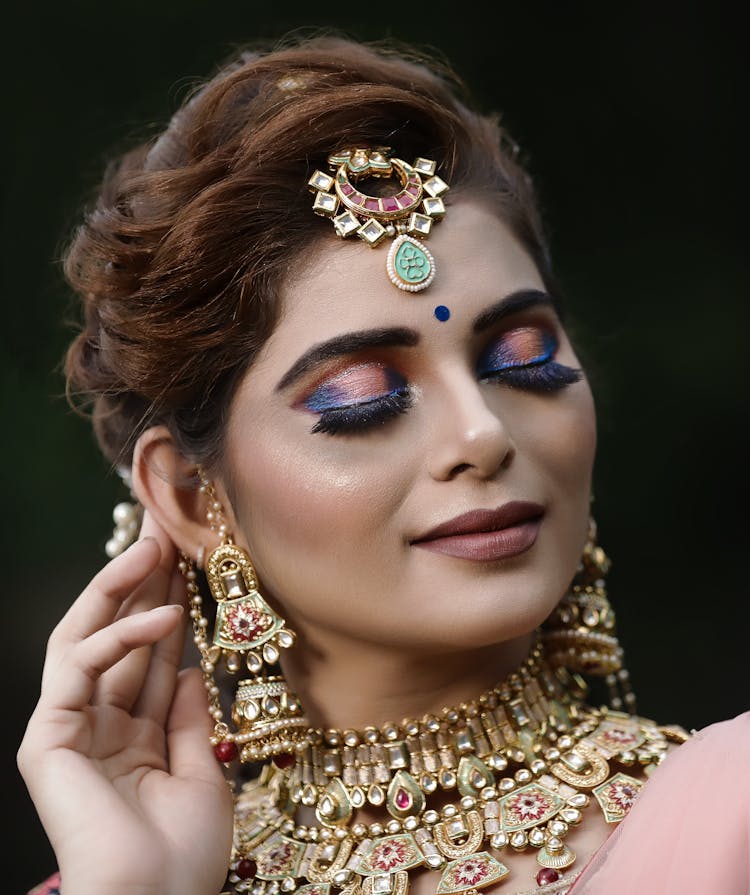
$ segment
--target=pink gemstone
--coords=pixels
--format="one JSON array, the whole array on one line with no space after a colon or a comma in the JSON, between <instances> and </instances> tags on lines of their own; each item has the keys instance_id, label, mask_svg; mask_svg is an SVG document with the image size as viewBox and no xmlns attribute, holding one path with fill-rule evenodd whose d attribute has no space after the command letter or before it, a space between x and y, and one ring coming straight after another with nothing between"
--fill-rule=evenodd
<instances>
[{"instance_id":1,"label":"pink gemstone","mask_svg":"<svg viewBox=\"0 0 750 895\"><path fill-rule=\"evenodd\" d=\"M561 874L556 869L550 868L542 868L536 876L537 885L542 886L554 882L555 882L561 878Z\"/></svg>"},{"instance_id":2,"label":"pink gemstone","mask_svg":"<svg viewBox=\"0 0 750 895\"><path fill-rule=\"evenodd\" d=\"M403 789L400 788L397 792L394 801L395 804L398 809L403 811L408 809L412 803L412 799L409 793Z\"/></svg>"},{"instance_id":3,"label":"pink gemstone","mask_svg":"<svg viewBox=\"0 0 750 895\"><path fill-rule=\"evenodd\" d=\"M349 183L341 184L340 188L343 193L348 196L352 194L354 191L353 187Z\"/></svg>"},{"instance_id":4,"label":"pink gemstone","mask_svg":"<svg viewBox=\"0 0 750 895\"><path fill-rule=\"evenodd\" d=\"M405 188L407 192L411 193L413 195L417 195L419 191L418 187L414 184L410 184Z\"/></svg>"},{"instance_id":5,"label":"pink gemstone","mask_svg":"<svg viewBox=\"0 0 750 895\"><path fill-rule=\"evenodd\" d=\"M402 193L397 196L397 198L403 208L408 208L414 204L414 198L408 194Z\"/></svg>"},{"instance_id":6,"label":"pink gemstone","mask_svg":"<svg viewBox=\"0 0 750 895\"><path fill-rule=\"evenodd\" d=\"M384 198L382 201L383 210L388 212L399 211L399 206L394 196L389 198Z\"/></svg>"},{"instance_id":7,"label":"pink gemstone","mask_svg":"<svg viewBox=\"0 0 750 895\"><path fill-rule=\"evenodd\" d=\"M379 199L368 198L365 202L365 208L369 210L376 211L380 210Z\"/></svg>"},{"instance_id":8,"label":"pink gemstone","mask_svg":"<svg viewBox=\"0 0 750 895\"><path fill-rule=\"evenodd\" d=\"M353 191L350 197L351 201L357 204L361 205L364 201L364 197L356 191Z\"/></svg>"}]
</instances>

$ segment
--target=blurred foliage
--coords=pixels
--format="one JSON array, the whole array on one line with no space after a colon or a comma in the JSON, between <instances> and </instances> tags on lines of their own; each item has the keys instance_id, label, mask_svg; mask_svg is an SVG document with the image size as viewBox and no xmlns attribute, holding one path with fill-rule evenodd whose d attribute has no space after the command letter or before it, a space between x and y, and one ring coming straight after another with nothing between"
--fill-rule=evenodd
<instances>
[{"instance_id":1,"label":"blurred foliage","mask_svg":"<svg viewBox=\"0 0 750 895\"><path fill-rule=\"evenodd\" d=\"M748 323L746 189L747 102L743 31L721 4L682 2L674 14L660 7L604 4L494 4L495 22L484 21L479 4L434 3L383 16L351 3L336 11L307 3L113 2L25 3L6 21L4 119L2 326L0 337L3 415L8 422L0 471L6 503L7 598L13 634L6 650L12 680L8 740L15 750L36 698L46 636L66 607L104 560L102 546L111 532L111 507L125 492L97 452L89 427L66 407L59 367L75 315L60 275L58 258L109 156L165 123L194 79L209 75L234 47L302 27L333 28L360 39L396 38L435 48L457 68L485 111L500 110L539 185L557 266L570 309L572 334L593 382L600 416L594 507L602 544L614 561L609 588L642 714L695 728L745 711L750 697L742 655L749 620L744 575L747 449L745 364L741 343ZM13 766L12 825L18 832L10 887L19 891L52 869L54 859Z\"/></svg>"}]
</instances>

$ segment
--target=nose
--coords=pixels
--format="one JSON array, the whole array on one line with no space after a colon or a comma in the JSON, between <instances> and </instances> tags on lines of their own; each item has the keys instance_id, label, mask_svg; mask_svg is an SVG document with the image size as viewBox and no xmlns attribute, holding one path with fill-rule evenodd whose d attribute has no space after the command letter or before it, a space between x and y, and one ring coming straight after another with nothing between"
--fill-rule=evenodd
<instances>
[{"instance_id":1,"label":"nose","mask_svg":"<svg viewBox=\"0 0 750 895\"><path fill-rule=\"evenodd\" d=\"M435 419L437 420L428 457L428 466L430 474L435 480L448 481L461 474L469 475L484 479L492 478L500 469L507 468L512 461L516 449L507 426L497 411L488 406L484 389L491 386L483 386L467 373L452 377L450 384L444 382L436 399Z\"/></svg>"}]
</instances>

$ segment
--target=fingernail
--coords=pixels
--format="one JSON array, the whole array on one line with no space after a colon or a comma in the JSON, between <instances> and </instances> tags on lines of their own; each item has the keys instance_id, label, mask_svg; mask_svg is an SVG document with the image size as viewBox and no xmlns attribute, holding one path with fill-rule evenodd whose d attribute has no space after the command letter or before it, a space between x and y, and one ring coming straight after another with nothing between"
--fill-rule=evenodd
<instances>
[{"instance_id":1,"label":"fingernail","mask_svg":"<svg viewBox=\"0 0 750 895\"><path fill-rule=\"evenodd\" d=\"M133 549L148 542L156 542L156 539L152 536L147 536L139 538L130 545L125 552Z\"/></svg>"},{"instance_id":2,"label":"fingernail","mask_svg":"<svg viewBox=\"0 0 750 895\"><path fill-rule=\"evenodd\" d=\"M184 607L179 604L167 604L169 605L159 606L149 611L152 613L157 613L167 611L172 611L177 610L180 615L184 611Z\"/></svg>"}]
</instances>

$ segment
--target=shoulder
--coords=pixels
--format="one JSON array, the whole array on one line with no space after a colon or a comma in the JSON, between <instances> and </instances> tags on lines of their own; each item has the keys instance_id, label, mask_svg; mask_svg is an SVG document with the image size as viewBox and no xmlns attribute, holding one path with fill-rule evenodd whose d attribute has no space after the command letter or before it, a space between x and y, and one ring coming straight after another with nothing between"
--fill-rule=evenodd
<instances>
[{"instance_id":1,"label":"shoulder","mask_svg":"<svg viewBox=\"0 0 750 895\"><path fill-rule=\"evenodd\" d=\"M713 723L701 729L691 731L692 741L710 743L712 748L721 748L733 753L738 749L746 749L750 743L750 711L746 711L732 718Z\"/></svg>"},{"instance_id":2,"label":"shoulder","mask_svg":"<svg viewBox=\"0 0 750 895\"><path fill-rule=\"evenodd\" d=\"M732 836L750 837L750 776L747 772L747 765L750 754L750 710L732 718L711 724L699 730L691 730L684 742L671 748L649 776L649 781L636 802L631 813L642 820L651 813L656 817L665 817L665 804L671 807L673 824L681 824L689 818L695 818L695 806L699 804L701 816L712 818L711 823L714 832L732 830ZM679 817L679 811L684 812L684 818Z\"/></svg>"},{"instance_id":3,"label":"shoulder","mask_svg":"<svg viewBox=\"0 0 750 895\"><path fill-rule=\"evenodd\" d=\"M720 892L724 895L747 895L750 882L750 863L748 859L750 840L750 776L747 772L747 760L750 753L750 711L690 732L668 725L656 725L670 742L670 749L653 771L629 812L589 863L571 889L571 895L630 895L635 891L658 892L662 895L682 895L687 892Z\"/></svg>"},{"instance_id":4,"label":"shoulder","mask_svg":"<svg viewBox=\"0 0 750 895\"><path fill-rule=\"evenodd\" d=\"M710 763L712 773L723 776L741 771L750 788L750 776L746 775L745 771L750 750L750 710L729 719L716 722L697 730L693 729L687 736L683 745L670 753L663 763L660 773L668 767L683 770L687 767L700 768Z\"/></svg>"}]
</instances>

